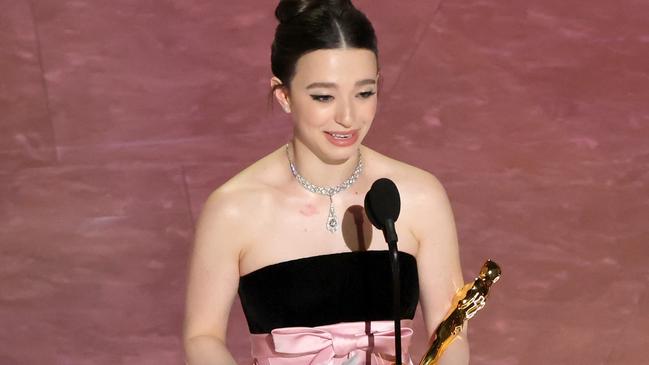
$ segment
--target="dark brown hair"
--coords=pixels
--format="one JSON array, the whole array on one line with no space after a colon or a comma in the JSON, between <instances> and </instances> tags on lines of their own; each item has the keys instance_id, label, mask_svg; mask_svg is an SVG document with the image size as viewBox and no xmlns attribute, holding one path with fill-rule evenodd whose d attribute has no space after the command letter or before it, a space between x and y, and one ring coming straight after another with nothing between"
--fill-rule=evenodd
<instances>
[{"instance_id":1,"label":"dark brown hair","mask_svg":"<svg viewBox=\"0 0 649 365\"><path fill-rule=\"evenodd\" d=\"M374 29L370 21L361 11L354 7L350 0L281 0L275 11L275 15L279 23L275 32L275 37L271 47L271 68L274 75L283 82L271 90L271 94L278 87L284 87L288 88L293 77L298 59L303 55L309 52L321 49L354 48L372 50L376 56L378 65L378 54L377 41Z\"/></svg>"}]
</instances>

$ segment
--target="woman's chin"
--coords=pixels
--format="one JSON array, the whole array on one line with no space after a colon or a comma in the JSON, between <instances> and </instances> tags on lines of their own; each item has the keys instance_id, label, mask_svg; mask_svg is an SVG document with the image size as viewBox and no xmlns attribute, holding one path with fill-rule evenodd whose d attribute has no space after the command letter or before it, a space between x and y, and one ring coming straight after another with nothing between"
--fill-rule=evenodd
<instances>
[{"instance_id":1,"label":"woman's chin","mask_svg":"<svg viewBox=\"0 0 649 365\"><path fill-rule=\"evenodd\" d=\"M321 159L325 162L329 164L339 165L347 162L351 159L356 161L358 154L358 145L352 145L345 148L341 148L339 147L335 149L328 148L323 151L323 155Z\"/></svg>"}]
</instances>

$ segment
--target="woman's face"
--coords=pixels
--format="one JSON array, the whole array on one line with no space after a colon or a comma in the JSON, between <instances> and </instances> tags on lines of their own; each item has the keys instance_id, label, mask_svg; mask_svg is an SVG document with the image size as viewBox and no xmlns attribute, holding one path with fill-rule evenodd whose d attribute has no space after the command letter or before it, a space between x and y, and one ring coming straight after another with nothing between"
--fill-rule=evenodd
<instances>
[{"instance_id":1,"label":"woman's face","mask_svg":"<svg viewBox=\"0 0 649 365\"><path fill-rule=\"evenodd\" d=\"M305 145L322 160L329 163L340 163L356 155L356 151L367 133L375 116L377 105L377 95L378 69L375 54L368 49L327 49L314 51L301 56L297 63L295 73L286 98L294 123L294 133L296 138Z\"/></svg>"}]
</instances>

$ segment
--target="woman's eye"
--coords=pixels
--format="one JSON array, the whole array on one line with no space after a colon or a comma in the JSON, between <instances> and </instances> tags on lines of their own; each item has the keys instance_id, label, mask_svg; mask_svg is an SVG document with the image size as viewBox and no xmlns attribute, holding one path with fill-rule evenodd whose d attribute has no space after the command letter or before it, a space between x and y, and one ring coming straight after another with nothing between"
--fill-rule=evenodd
<instances>
[{"instance_id":1,"label":"woman's eye","mask_svg":"<svg viewBox=\"0 0 649 365\"><path fill-rule=\"evenodd\" d=\"M369 98L377 93L373 91L368 91L360 93L361 97L364 98Z\"/></svg>"},{"instance_id":2,"label":"woman's eye","mask_svg":"<svg viewBox=\"0 0 649 365\"><path fill-rule=\"evenodd\" d=\"M311 95L312 99L317 101L324 102L330 101L333 97L330 95Z\"/></svg>"}]
</instances>

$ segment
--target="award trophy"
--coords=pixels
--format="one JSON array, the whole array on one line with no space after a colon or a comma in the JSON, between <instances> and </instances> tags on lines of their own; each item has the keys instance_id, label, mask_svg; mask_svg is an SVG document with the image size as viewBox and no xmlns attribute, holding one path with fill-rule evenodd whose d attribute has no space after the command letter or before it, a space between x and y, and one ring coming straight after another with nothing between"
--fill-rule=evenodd
<instances>
[{"instance_id":1,"label":"award trophy","mask_svg":"<svg viewBox=\"0 0 649 365\"><path fill-rule=\"evenodd\" d=\"M465 322L470 319L480 310L484 307L491 285L500 279L501 272L501 268L494 262L488 259L483 266L478 277L472 283L468 283L455 294L451 311L438 327L435 332L435 337L425 355L419 365L433 365L437 364L442 354L445 350L461 331Z\"/></svg>"}]
</instances>

